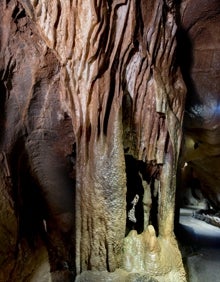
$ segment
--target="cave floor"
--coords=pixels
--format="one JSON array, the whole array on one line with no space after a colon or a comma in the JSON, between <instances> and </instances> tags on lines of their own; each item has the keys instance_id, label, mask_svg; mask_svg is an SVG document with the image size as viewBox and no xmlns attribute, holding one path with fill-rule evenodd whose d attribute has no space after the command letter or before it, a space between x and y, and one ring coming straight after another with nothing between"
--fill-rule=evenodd
<instances>
[{"instance_id":1,"label":"cave floor","mask_svg":"<svg viewBox=\"0 0 220 282\"><path fill-rule=\"evenodd\" d=\"M186 270L188 274L188 282L215 282L220 281L220 228L216 227L194 218L192 216L194 209L190 208L185 208L180 210L180 216L179 225L177 231L177 236L181 244L181 248L184 262Z\"/></svg>"},{"instance_id":2,"label":"cave floor","mask_svg":"<svg viewBox=\"0 0 220 282\"><path fill-rule=\"evenodd\" d=\"M179 241L185 267L188 274L188 282L220 282L220 228L211 225L199 220L192 217L192 214L195 209L189 208L185 208L180 210L180 219L176 234ZM34 276L30 282L50 282L49 273L49 266L46 260L36 272Z\"/></svg>"}]
</instances>

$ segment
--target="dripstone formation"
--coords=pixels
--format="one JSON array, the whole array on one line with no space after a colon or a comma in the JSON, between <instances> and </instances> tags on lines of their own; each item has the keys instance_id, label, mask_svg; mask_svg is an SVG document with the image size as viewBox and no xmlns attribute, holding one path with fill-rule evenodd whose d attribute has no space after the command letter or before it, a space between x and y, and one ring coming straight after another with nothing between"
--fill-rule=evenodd
<instances>
[{"instance_id":1,"label":"dripstone formation","mask_svg":"<svg viewBox=\"0 0 220 282\"><path fill-rule=\"evenodd\" d=\"M185 98L188 85L183 80L184 67L178 57L178 34L181 20L186 27L185 18L179 14L185 6L178 6L175 0L108 1L82 0L78 1L40 0L1 0L0 5L0 133L0 231L0 281L32 281L43 262L49 261L50 281L186 281L186 276L177 242L174 233L174 218L177 172L182 141Z\"/></svg>"}]
</instances>

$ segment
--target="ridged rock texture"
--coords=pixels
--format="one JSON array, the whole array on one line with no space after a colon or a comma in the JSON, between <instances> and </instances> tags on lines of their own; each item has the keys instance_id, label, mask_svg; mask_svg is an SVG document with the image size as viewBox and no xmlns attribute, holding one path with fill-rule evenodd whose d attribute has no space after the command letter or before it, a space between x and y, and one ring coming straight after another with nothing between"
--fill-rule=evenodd
<instances>
[{"instance_id":1,"label":"ridged rock texture","mask_svg":"<svg viewBox=\"0 0 220 282\"><path fill-rule=\"evenodd\" d=\"M1 262L3 281L30 281L34 271L32 259L45 256L45 246L48 253L52 281L106 281L165 281L186 281L180 253L173 233L176 180L176 173L182 137L182 125L186 90L175 57L176 48L177 14L175 1L169 0L122 0L108 1L82 0L78 1L40 0L1 0L1 59L0 63L1 85L0 105L1 109L1 163L0 188L7 197L2 210L11 221L0 223L13 241L10 247L3 244L7 237L0 243L5 258L7 251L13 258L9 267L6 259ZM15 222L13 229L10 222Z\"/></svg>"}]
</instances>

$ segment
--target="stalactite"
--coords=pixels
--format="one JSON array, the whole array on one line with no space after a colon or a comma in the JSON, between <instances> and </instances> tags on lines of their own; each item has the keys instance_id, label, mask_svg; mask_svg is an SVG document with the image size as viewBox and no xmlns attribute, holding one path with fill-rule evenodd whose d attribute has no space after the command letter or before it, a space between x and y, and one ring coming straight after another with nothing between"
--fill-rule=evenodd
<instances>
[{"instance_id":1,"label":"stalactite","mask_svg":"<svg viewBox=\"0 0 220 282\"><path fill-rule=\"evenodd\" d=\"M184 273L178 248L173 235L173 226L175 191L175 177L181 139L181 132L185 90L179 69L175 66L176 31L175 8L174 1L143 1L122 0L112 1L68 0L64 1L56 0L20 0L32 21L36 24L40 34L48 48L52 49L60 64L59 80L61 87L60 98L62 109L71 119L75 136L76 148L75 227L75 253L76 275L86 271L107 271L112 272L121 267L127 271L143 273L147 272L160 281L165 274L169 281L184 281ZM158 188L158 237L153 226L145 224L145 230L141 235L133 231L124 239L126 223L126 199L125 150L137 160L158 170L157 177L151 175L151 181L157 178ZM129 123L122 120L127 110L123 108L125 104L129 106ZM168 250L172 253L172 259L166 261ZM126 130L129 140L123 141L123 135ZM27 109L31 103L32 93L30 91L30 98L27 102ZM124 104L126 96L130 102ZM148 183L144 188L149 189L150 183Z\"/></svg>"}]
</instances>

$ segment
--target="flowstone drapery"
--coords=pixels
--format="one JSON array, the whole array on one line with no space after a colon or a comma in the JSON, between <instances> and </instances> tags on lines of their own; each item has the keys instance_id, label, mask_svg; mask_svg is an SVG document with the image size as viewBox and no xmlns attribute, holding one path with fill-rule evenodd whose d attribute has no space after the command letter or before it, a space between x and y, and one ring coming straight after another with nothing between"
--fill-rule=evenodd
<instances>
[{"instance_id":1,"label":"flowstone drapery","mask_svg":"<svg viewBox=\"0 0 220 282\"><path fill-rule=\"evenodd\" d=\"M116 276L123 281L135 281L134 273L161 281L186 281L180 253L173 233L174 225L174 213L176 172L182 134L181 130L185 95L185 87L178 67L175 60L176 41L175 37L177 28L175 1L150 0L134 1L98 1L20 0L30 20L35 23L43 41L54 53L60 64L59 76L61 88L60 99L62 110L71 118L76 144L76 188L73 184L74 193L75 221L72 237L75 247L73 262L78 281L92 281L100 277L106 281L116 281ZM128 207L128 181L126 156L131 156L133 166L138 168L135 176L142 190L137 204L141 205L143 222L140 223L139 212L135 215L140 228L137 234L136 227L126 227L127 218L126 207ZM60 279L59 268L52 276L55 282ZM155 208L152 215L151 206ZM133 192L135 197L136 193L135 187Z\"/></svg>"}]
</instances>

